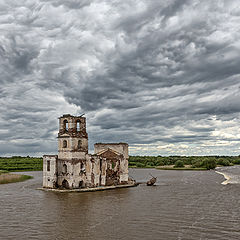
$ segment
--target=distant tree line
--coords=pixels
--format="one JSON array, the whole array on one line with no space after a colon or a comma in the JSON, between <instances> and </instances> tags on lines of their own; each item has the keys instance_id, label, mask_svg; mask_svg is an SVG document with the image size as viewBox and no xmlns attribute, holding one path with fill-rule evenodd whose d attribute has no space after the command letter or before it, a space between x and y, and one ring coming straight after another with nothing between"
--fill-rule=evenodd
<instances>
[{"instance_id":1,"label":"distant tree line","mask_svg":"<svg viewBox=\"0 0 240 240\"><path fill-rule=\"evenodd\" d=\"M240 156L167 156L169 157L161 156L129 156L129 167L146 168L150 168L154 167L161 166L175 165L175 167L184 167L184 165L191 165L192 168L198 168L213 169L217 166L230 166L236 164L240 164ZM41 171L43 162L42 158L30 157L13 156L11 157L0 157L0 170L13 171Z\"/></svg>"},{"instance_id":2,"label":"distant tree line","mask_svg":"<svg viewBox=\"0 0 240 240\"><path fill-rule=\"evenodd\" d=\"M192 168L200 168L213 169L217 166L230 166L236 164L240 164L240 156L166 156L168 157L162 156L130 156L129 159L129 167L146 168L148 168L160 166L173 165L181 167L184 167L184 165L191 165Z\"/></svg>"}]
</instances>

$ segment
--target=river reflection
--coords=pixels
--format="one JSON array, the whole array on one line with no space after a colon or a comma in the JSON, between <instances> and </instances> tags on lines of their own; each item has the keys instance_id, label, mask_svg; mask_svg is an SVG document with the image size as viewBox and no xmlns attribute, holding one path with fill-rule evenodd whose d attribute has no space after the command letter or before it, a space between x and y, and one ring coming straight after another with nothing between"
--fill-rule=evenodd
<instances>
[{"instance_id":1,"label":"river reflection","mask_svg":"<svg viewBox=\"0 0 240 240\"><path fill-rule=\"evenodd\" d=\"M122 239L222 239L240 239L239 221L240 211L240 203L239 196L240 184L221 185L225 178L214 171L193 172L189 171L163 171L152 169L130 169L130 175L140 182L146 182L150 177L149 173L159 178L156 186L148 187L144 184L134 188L113 190L100 192L82 193L63 193L45 192L35 189L41 186L42 172L27 172L35 178L24 182L4 185L0 185L0 209L1 213L0 224L0 239ZM220 169L236 176L240 173L240 166Z\"/></svg>"}]
</instances>

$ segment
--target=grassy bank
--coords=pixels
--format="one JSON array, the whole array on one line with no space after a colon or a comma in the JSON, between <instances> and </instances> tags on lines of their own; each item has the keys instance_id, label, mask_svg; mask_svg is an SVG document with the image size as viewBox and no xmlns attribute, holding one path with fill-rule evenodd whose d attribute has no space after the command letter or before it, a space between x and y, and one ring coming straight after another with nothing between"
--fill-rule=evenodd
<instances>
[{"instance_id":1,"label":"grassy bank","mask_svg":"<svg viewBox=\"0 0 240 240\"><path fill-rule=\"evenodd\" d=\"M41 171L42 169L42 158L28 157L15 156L11 157L0 157L0 170L13 171Z\"/></svg>"},{"instance_id":2,"label":"grassy bank","mask_svg":"<svg viewBox=\"0 0 240 240\"><path fill-rule=\"evenodd\" d=\"M18 174L4 173L0 172L0 184L6 184L10 183L21 182L32 178L32 176L30 176Z\"/></svg>"},{"instance_id":3,"label":"grassy bank","mask_svg":"<svg viewBox=\"0 0 240 240\"><path fill-rule=\"evenodd\" d=\"M10 183L21 182L32 178L34 177L26 175L18 174L12 174L10 173L6 170L0 170L0 184L6 184Z\"/></svg>"},{"instance_id":4,"label":"grassy bank","mask_svg":"<svg viewBox=\"0 0 240 240\"><path fill-rule=\"evenodd\" d=\"M187 170L192 171L198 171L209 170L206 168L194 168L190 165L186 165L183 167L175 167L174 165L171 165L167 166L159 166L155 167L156 169L161 170L182 170L189 171Z\"/></svg>"}]
</instances>

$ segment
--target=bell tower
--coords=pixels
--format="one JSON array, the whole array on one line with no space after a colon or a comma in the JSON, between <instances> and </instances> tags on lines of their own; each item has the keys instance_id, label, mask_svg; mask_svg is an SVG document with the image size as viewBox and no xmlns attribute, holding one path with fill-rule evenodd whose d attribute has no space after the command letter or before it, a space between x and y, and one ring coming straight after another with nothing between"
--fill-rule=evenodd
<instances>
[{"instance_id":1,"label":"bell tower","mask_svg":"<svg viewBox=\"0 0 240 240\"><path fill-rule=\"evenodd\" d=\"M73 116L69 114L66 114L59 118L59 123L58 144L58 159L65 160L72 160L83 159L88 152L88 135L86 131L86 118L82 116Z\"/></svg>"}]
</instances>

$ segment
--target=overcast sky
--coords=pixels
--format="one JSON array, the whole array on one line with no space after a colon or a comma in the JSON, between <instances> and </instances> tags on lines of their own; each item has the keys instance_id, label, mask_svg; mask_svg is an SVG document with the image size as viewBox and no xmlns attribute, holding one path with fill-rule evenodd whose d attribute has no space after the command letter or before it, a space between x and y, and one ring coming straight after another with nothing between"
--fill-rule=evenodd
<instances>
[{"instance_id":1,"label":"overcast sky","mask_svg":"<svg viewBox=\"0 0 240 240\"><path fill-rule=\"evenodd\" d=\"M11 155L19 154L35 156L43 154L57 153L58 116L68 113L75 115L85 113L87 118L87 130L89 134L89 146L92 150L94 142L126 142L130 144L130 155L240 155L240 9L239 1L227 0L74 0L0 0L0 155Z\"/></svg>"}]
</instances>

